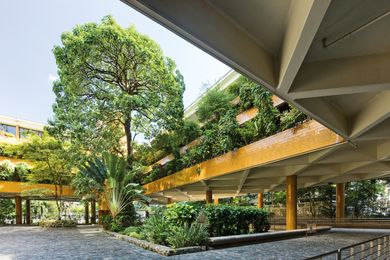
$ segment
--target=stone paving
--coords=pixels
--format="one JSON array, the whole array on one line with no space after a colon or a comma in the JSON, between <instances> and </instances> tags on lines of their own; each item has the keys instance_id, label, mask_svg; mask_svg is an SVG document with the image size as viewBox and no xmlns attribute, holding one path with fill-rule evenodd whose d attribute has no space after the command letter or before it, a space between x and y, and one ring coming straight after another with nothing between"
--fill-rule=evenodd
<instances>
[{"instance_id":1,"label":"stone paving","mask_svg":"<svg viewBox=\"0 0 390 260\"><path fill-rule=\"evenodd\" d=\"M38 227L9 227L0 227L0 259L121 259L208 259L300 259L336 249L336 248L359 242L365 240L390 232L390 230L348 229L335 229L325 234L287 240L222 249L169 257L164 257L155 253L137 247L124 241L118 240L103 233L96 227L86 227L74 229L65 229L45 230Z\"/></svg>"}]
</instances>

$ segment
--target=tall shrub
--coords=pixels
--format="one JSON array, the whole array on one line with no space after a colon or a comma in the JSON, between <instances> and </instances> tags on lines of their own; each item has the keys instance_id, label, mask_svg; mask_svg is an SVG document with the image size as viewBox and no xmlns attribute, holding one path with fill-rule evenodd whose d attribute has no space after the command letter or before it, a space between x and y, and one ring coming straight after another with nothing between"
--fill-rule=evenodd
<instances>
[{"instance_id":1,"label":"tall shrub","mask_svg":"<svg viewBox=\"0 0 390 260\"><path fill-rule=\"evenodd\" d=\"M254 232L267 232L270 227L268 220L268 212L263 209L258 209L254 207L231 206L225 205L220 205L216 206L212 205L207 205L204 210L204 212L207 218L209 227L209 234L212 236L220 236L231 235L246 234L250 232L250 226L252 226Z\"/></svg>"}]
</instances>

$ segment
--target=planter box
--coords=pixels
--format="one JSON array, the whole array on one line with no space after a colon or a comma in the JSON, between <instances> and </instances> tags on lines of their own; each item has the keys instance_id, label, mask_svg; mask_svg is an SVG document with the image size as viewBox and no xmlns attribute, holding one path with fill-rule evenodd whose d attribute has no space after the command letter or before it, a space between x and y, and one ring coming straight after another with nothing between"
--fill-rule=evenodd
<instances>
[{"instance_id":1,"label":"planter box","mask_svg":"<svg viewBox=\"0 0 390 260\"><path fill-rule=\"evenodd\" d=\"M103 232L109 235L128 242L148 250L153 251L162 255L168 256L191 253L203 251L210 249L213 249L229 247L255 243L259 243L282 240L297 237L303 236L307 235L308 229L296 229L298 230L283 231L269 232L250 234L214 237L210 237L207 246L195 246L191 247L179 248L175 249L167 246L158 245L147 241L134 238L124 235L109 231L103 230ZM315 231L319 233L329 231L332 227L325 226L323 227L318 227Z\"/></svg>"},{"instance_id":2,"label":"planter box","mask_svg":"<svg viewBox=\"0 0 390 260\"><path fill-rule=\"evenodd\" d=\"M213 248L218 248L222 247L235 246L250 243L257 243L275 241L296 237L303 236L307 235L307 229L296 229L298 230L283 231L269 232L249 234L228 236L212 237L209 238L208 246L210 246ZM332 228L328 227L318 227L316 230L318 233L328 231Z\"/></svg>"},{"instance_id":3,"label":"planter box","mask_svg":"<svg viewBox=\"0 0 390 260\"><path fill-rule=\"evenodd\" d=\"M106 230L103 230L103 232L118 239L128 242L140 247L157 253L162 255L169 256L182 254L198 252L207 250L205 246L197 246L180 248L176 248L176 249L166 246L156 244L143 240L138 239Z\"/></svg>"}]
</instances>

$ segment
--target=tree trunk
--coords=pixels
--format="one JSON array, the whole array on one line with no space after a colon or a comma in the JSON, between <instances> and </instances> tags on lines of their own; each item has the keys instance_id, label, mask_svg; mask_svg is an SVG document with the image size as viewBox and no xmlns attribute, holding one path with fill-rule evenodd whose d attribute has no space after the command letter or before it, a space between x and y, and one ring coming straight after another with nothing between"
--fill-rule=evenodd
<instances>
[{"instance_id":1,"label":"tree trunk","mask_svg":"<svg viewBox=\"0 0 390 260\"><path fill-rule=\"evenodd\" d=\"M127 156L127 161L129 169L133 168L132 167L133 151L132 141L131 124L131 115L129 115L128 118L126 118L125 122L124 127L126 138Z\"/></svg>"},{"instance_id":2,"label":"tree trunk","mask_svg":"<svg viewBox=\"0 0 390 260\"><path fill-rule=\"evenodd\" d=\"M55 184L55 200L58 212L57 219L60 220L61 220L61 207L58 197L58 186L56 182Z\"/></svg>"}]
</instances>

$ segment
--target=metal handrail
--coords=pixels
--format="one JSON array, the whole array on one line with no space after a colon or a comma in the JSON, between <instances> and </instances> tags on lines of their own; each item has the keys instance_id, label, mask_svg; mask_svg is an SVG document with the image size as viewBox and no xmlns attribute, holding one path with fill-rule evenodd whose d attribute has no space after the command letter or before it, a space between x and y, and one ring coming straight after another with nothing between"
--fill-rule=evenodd
<instances>
[{"instance_id":1,"label":"metal handrail","mask_svg":"<svg viewBox=\"0 0 390 260\"><path fill-rule=\"evenodd\" d=\"M308 223L313 223L329 225L336 224L362 224L360 223L369 224L373 224L382 225L380 224L390 225L390 218L337 218L339 219L333 218L299 218L296 222L300 225ZM274 217L270 217L269 221L271 225L284 225L286 220L285 221L285 218Z\"/></svg>"},{"instance_id":2,"label":"metal handrail","mask_svg":"<svg viewBox=\"0 0 390 260\"><path fill-rule=\"evenodd\" d=\"M380 255L385 257L390 256L390 233L385 235L384 235L368 240L353 244L348 246L342 247L336 250L331 251L312 257L306 258L306 260L324 259L325 257L336 256L336 260L349 259L362 259L366 258L370 256L372 257L376 255L375 259L380 259ZM343 251L347 251L351 252L347 256L343 257ZM360 247L360 251L355 252L355 248ZM360 254L361 258L356 258L354 257ZM369 250L369 254L364 253ZM369 243L368 247L364 246ZM376 247L376 250L373 249ZM381 241L380 243L377 241Z\"/></svg>"}]
</instances>

